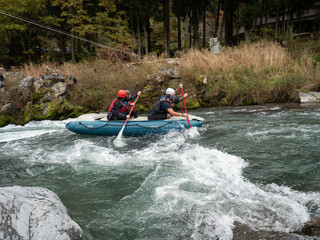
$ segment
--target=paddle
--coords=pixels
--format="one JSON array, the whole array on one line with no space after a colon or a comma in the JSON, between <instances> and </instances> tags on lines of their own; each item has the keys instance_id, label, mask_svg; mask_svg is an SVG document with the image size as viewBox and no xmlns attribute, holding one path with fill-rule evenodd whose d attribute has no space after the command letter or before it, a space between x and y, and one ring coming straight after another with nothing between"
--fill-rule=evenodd
<instances>
[{"instance_id":1,"label":"paddle","mask_svg":"<svg viewBox=\"0 0 320 240\"><path fill-rule=\"evenodd\" d=\"M187 110L185 102L184 91L183 93L183 89L181 86L181 92L183 99L183 103L185 108L185 112L187 115ZM191 128L190 121L189 122L189 117L187 117L189 128Z\"/></svg>"},{"instance_id":2,"label":"paddle","mask_svg":"<svg viewBox=\"0 0 320 240\"><path fill-rule=\"evenodd\" d=\"M127 118L123 126L116 139L117 140L119 140L120 139L122 135L126 124L129 118ZM130 116L132 111L133 111L133 109L141 93L139 92L137 97L133 105L132 106L130 111L128 115Z\"/></svg>"}]
</instances>

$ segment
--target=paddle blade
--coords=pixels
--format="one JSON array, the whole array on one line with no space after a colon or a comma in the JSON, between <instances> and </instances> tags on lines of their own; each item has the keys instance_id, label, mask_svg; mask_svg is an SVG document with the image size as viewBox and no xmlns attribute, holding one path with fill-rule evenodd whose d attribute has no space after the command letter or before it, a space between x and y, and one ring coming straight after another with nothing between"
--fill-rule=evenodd
<instances>
[{"instance_id":1,"label":"paddle blade","mask_svg":"<svg viewBox=\"0 0 320 240\"><path fill-rule=\"evenodd\" d=\"M124 128L124 125L118 135L113 142L116 147L121 147L125 146L125 144L121 137L122 137L123 132Z\"/></svg>"},{"instance_id":2,"label":"paddle blade","mask_svg":"<svg viewBox=\"0 0 320 240\"><path fill-rule=\"evenodd\" d=\"M124 129L125 125L124 124L116 139L121 139Z\"/></svg>"}]
</instances>

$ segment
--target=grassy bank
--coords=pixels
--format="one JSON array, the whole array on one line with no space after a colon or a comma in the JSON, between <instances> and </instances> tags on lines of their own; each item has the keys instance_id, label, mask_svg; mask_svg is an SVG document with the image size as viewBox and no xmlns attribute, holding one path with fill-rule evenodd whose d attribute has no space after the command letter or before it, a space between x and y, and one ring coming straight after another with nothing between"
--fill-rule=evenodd
<instances>
[{"instance_id":1,"label":"grassy bank","mask_svg":"<svg viewBox=\"0 0 320 240\"><path fill-rule=\"evenodd\" d=\"M162 59L155 57L144 58L140 63L130 64L123 62L110 62L103 60L98 60L88 63L80 63L76 64L68 63L58 66L50 64L34 65L29 65L20 70L25 76L37 76L42 75L46 65L50 66L51 70L58 70L65 75L74 75L79 80L72 93L70 101L75 104L84 106L94 110L105 110L109 105L119 89L129 89L134 92L141 90L148 84L148 75L155 75L161 67L177 69L185 86L185 91L196 98L202 106L233 105L261 104L271 102L295 101L296 91L301 89L310 90L320 90L320 65L317 59L317 52L308 48L303 48L297 43L300 47L289 49L272 42L257 42L259 43L245 44L232 48L222 48L221 55L216 55L206 50L191 50L185 53L179 53L178 61L180 65L172 65ZM170 80L167 86L162 87L164 92L166 87L178 84ZM157 92L153 100L161 93ZM207 78L207 85L202 81Z\"/></svg>"},{"instance_id":2,"label":"grassy bank","mask_svg":"<svg viewBox=\"0 0 320 240\"><path fill-rule=\"evenodd\" d=\"M262 104L267 102L290 101L294 101L296 96L296 91L300 89L316 90L320 88L320 65L315 59L315 54L301 49L300 53L295 53L297 57L293 57L289 50L282 47L278 44L270 42L261 42L248 45L244 44L235 48L224 48L221 55L215 55L208 51L190 51L181 57L181 72L182 78L196 84L197 78L201 75L205 75L208 79L208 92L206 98L208 103L216 102L216 104L236 105L257 104Z\"/></svg>"}]
</instances>

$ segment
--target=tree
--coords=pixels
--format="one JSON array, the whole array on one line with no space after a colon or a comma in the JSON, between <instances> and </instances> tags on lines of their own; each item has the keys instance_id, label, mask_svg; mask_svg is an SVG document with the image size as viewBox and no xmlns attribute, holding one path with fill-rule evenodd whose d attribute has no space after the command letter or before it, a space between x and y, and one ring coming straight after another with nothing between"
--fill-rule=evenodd
<instances>
[{"instance_id":1,"label":"tree","mask_svg":"<svg viewBox=\"0 0 320 240\"><path fill-rule=\"evenodd\" d=\"M16 64L19 62L27 62L31 63L38 60L41 50L39 35L40 30L33 25L20 20L15 19L7 16L1 15L0 20L1 21L0 28L0 33L1 37L0 42L3 43L3 47L6 60L8 64ZM7 13L11 15L16 16L22 19L27 18L31 21L39 21L40 17L46 14L45 7L45 0L30 0L12 1L0 0L0 9ZM18 60L14 59L17 58Z\"/></svg>"}]
</instances>

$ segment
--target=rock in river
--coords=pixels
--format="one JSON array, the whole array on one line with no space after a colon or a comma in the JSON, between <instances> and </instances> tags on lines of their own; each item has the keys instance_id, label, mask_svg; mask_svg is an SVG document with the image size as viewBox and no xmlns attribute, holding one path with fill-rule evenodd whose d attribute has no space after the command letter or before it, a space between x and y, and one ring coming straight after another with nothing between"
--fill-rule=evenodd
<instances>
[{"instance_id":1,"label":"rock in river","mask_svg":"<svg viewBox=\"0 0 320 240\"><path fill-rule=\"evenodd\" d=\"M44 239L48 240L53 239L60 240L75 240L82 239L82 231L78 224L71 219L68 214L66 208L62 203L57 195L48 189L37 187L26 187L15 186L9 187L0 188L0 239L8 240L15 239Z\"/></svg>"}]
</instances>

